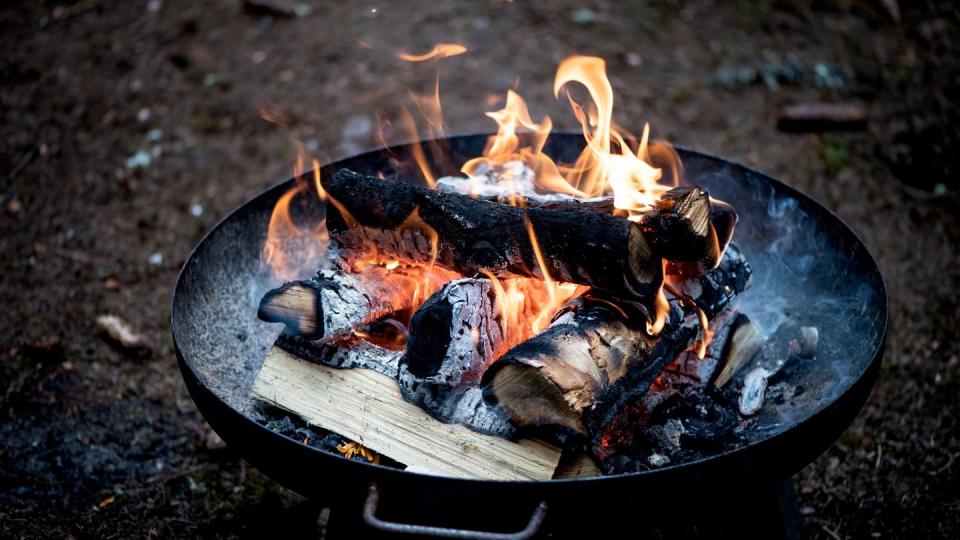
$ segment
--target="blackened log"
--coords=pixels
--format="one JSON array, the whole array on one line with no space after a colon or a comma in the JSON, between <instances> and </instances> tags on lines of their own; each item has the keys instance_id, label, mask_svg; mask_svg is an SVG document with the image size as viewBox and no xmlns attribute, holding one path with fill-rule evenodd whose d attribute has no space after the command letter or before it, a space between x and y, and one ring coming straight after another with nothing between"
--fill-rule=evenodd
<instances>
[{"instance_id":1,"label":"blackened log","mask_svg":"<svg viewBox=\"0 0 960 540\"><path fill-rule=\"evenodd\" d=\"M677 187L665 194L641 223L647 232L651 244L661 246L657 253L668 260L683 261L697 260L696 253L703 252L699 259L711 268L716 265L731 240L738 217L732 206L722 201L709 199L707 193L699 188ZM541 193L534 190L533 171L518 162L511 162L502 166L491 168L479 176L464 177L443 177L436 184L441 191L464 194L489 201L555 210L592 211L626 218L626 211L614 207L612 198L606 197L579 199L565 193ZM676 231L673 241L663 238L662 231ZM709 210L709 231L703 212ZM665 219L674 221L667 228L664 223Z\"/></svg>"},{"instance_id":2,"label":"blackened log","mask_svg":"<svg viewBox=\"0 0 960 540\"><path fill-rule=\"evenodd\" d=\"M322 179L324 190L337 203L328 205L327 226L332 238L343 248L365 252L373 244L383 254L422 261L435 257L427 248L407 249L418 244L432 245L429 236L436 235L438 250L436 257L438 263L467 276L485 269L496 274L544 278L526 224L534 230L548 274L555 280L590 285L615 297L630 299L653 299L662 282L662 259L652 250L650 242L638 226L627 220L601 213L568 209L521 208L428 189L403 182L364 176L342 169L338 174ZM674 230L661 230L654 233L666 239L679 237ZM430 227L426 232L418 221ZM411 220L416 210L419 220ZM419 242L405 237L419 237Z\"/></svg>"},{"instance_id":3,"label":"blackened log","mask_svg":"<svg viewBox=\"0 0 960 540\"><path fill-rule=\"evenodd\" d=\"M269 322L283 322L289 331L311 339L321 339L328 341L343 338L359 327L387 314L411 307L414 297L411 291L418 287L423 288L439 287L441 278L429 279L422 268L389 270L379 266L369 266L356 273L347 272L338 267L320 271L316 278L288 283L267 293L261 301L258 311L259 318Z\"/></svg>"},{"instance_id":4,"label":"blackened log","mask_svg":"<svg viewBox=\"0 0 960 540\"><path fill-rule=\"evenodd\" d=\"M737 248L732 245L718 268L709 271L697 280L696 294L683 294L672 300L668 322L660 335L654 338L610 302L588 298L579 299L545 331L510 350L484 374L483 384L487 398L501 406L516 426L559 426L583 434L595 431L606 424L626 405L644 395L654 379L689 346L699 331L698 307L711 317L724 308L734 296L746 287L750 273L749 267ZM696 301L697 305L688 305L688 296Z\"/></svg>"},{"instance_id":5,"label":"blackened log","mask_svg":"<svg viewBox=\"0 0 960 540\"><path fill-rule=\"evenodd\" d=\"M424 302L412 317L408 332L406 353L400 364L416 377L429 384L437 384L445 387L476 386L483 372L506 348L506 334L496 310L495 291L491 282L485 278L463 278L448 283Z\"/></svg>"}]
</instances>

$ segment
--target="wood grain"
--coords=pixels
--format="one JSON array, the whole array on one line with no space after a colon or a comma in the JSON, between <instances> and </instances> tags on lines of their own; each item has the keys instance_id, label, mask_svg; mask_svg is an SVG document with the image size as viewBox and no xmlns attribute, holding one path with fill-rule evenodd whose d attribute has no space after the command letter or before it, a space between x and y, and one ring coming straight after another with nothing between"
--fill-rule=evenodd
<instances>
[{"instance_id":1,"label":"wood grain","mask_svg":"<svg viewBox=\"0 0 960 540\"><path fill-rule=\"evenodd\" d=\"M268 353L252 389L254 396L300 416L309 423L338 433L402 463L417 471L453 477L498 480L547 480L552 477L560 458L560 449L540 441L528 440L511 441L500 437L480 434L458 424L445 424L433 418L417 406L404 400L395 381L387 376L365 369L340 370L308 362L274 346Z\"/></svg>"}]
</instances>

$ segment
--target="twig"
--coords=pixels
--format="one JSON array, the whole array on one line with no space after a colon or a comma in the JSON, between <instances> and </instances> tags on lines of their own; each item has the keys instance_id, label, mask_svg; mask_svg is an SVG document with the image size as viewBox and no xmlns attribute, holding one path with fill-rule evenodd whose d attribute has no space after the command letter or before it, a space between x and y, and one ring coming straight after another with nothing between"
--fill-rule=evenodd
<instances>
[{"instance_id":1,"label":"twig","mask_svg":"<svg viewBox=\"0 0 960 540\"><path fill-rule=\"evenodd\" d=\"M51 15L53 20L65 20L84 13L93 9L99 4L99 0L84 0L72 6L67 7L61 6L54 8Z\"/></svg>"},{"instance_id":2,"label":"twig","mask_svg":"<svg viewBox=\"0 0 960 540\"><path fill-rule=\"evenodd\" d=\"M830 536L836 540L842 540L840 535L838 534L839 526L837 530L833 530L829 529L826 525L821 525L821 529L825 532Z\"/></svg>"}]
</instances>

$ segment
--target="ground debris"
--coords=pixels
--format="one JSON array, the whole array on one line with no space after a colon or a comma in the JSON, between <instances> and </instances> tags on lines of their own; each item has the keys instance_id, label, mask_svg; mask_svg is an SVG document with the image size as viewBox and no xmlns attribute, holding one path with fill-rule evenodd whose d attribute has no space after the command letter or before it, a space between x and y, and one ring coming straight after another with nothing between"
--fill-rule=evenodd
<instances>
[{"instance_id":1,"label":"ground debris","mask_svg":"<svg viewBox=\"0 0 960 540\"><path fill-rule=\"evenodd\" d=\"M118 345L127 352L133 354L140 356L146 356L150 354L152 349L146 339L134 330L131 326L118 316L112 315L101 315L96 318L96 322L99 329L114 343Z\"/></svg>"},{"instance_id":2,"label":"ground debris","mask_svg":"<svg viewBox=\"0 0 960 540\"><path fill-rule=\"evenodd\" d=\"M778 121L778 128L783 131L806 132L862 130L867 126L868 112L865 106L859 103L848 102L846 103L802 103L783 106L780 111Z\"/></svg>"},{"instance_id":3,"label":"ground debris","mask_svg":"<svg viewBox=\"0 0 960 540\"><path fill-rule=\"evenodd\" d=\"M311 12L309 6L285 2L281 0L244 0L243 4L244 10L248 13L256 15L276 16L289 18L302 17L307 15Z\"/></svg>"}]
</instances>

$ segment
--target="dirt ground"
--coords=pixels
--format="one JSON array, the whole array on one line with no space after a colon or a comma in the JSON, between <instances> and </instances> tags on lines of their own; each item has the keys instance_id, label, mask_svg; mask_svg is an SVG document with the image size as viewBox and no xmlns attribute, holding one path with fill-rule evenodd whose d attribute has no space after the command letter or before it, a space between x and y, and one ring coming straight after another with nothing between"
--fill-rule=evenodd
<instances>
[{"instance_id":1,"label":"dirt ground","mask_svg":"<svg viewBox=\"0 0 960 540\"><path fill-rule=\"evenodd\" d=\"M891 0L623 2L310 2L297 18L246 13L240 0L15 2L0 12L3 39L0 63L0 254L0 532L3 537L114 537L253 536L279 515L305 536L318 536L321 509L263 476L217 442L192 403L178 373L169 332L169 300L176 272L204 231L248 197L290 174L295 154L292 138L300 141L322 161L378 145L373 127L388 118L387 141L406 139L397 127L399 104L409 100L408 90L430 92L439 68L447 134L489 130L494 123L483 115L510 86L518 86L536 117L550 113L559 127L575 128L571 113L551 95L553 73L560 59L575 53L604 56L616 91L616 121L636 132L649 120L655 136L748 163L811 193L853 226L879 260L890 294L891 323L882 375L865 409L841 440L796 477L808 536L815 538L952 538L960 525L960 429L956 412L960 385L958 220L960 177L960 10L947 1L904 2L899 24L883 6ZM872 116L866 131L790 135L776 130L780 105L814 100L863 102ZM145 335L154 350L150 357L134 357L107 344L96 332L95 317L116 313ZM396 52L424 52L438 42L465 43L469 54L437 63L399 62ZM284 124L265 122L260 111Z\"/></svg>"}]
</instances>

